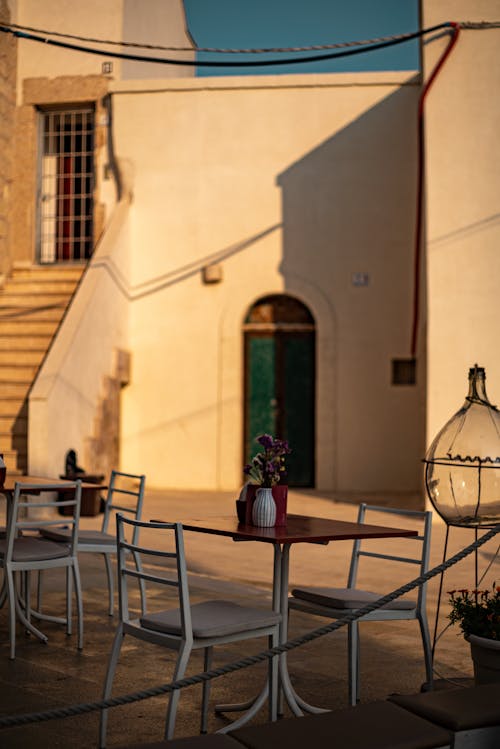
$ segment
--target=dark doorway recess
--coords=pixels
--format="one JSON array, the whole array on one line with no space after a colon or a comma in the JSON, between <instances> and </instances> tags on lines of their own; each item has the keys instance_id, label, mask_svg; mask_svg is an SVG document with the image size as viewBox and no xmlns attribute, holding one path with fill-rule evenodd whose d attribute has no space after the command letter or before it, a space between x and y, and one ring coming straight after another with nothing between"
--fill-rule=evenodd
<instances>
[{"instance_id":1,"label":"dark doorway recess","mask_svg":"<svg viewBox=\"0 0 500 749\"><path fill-rule=\"evenodd\" d=\"M254 439L264 432L288 441L293 452L287 458L288 477L287 482L290 486L303 487L313 487L315 478L315 328L314 319L306 306L298 300L287 295L270 295L260 299L250 309L244 324L245 391L244 436L244 462L248 462L258 449Z\"/></svg>"}]
</instances>

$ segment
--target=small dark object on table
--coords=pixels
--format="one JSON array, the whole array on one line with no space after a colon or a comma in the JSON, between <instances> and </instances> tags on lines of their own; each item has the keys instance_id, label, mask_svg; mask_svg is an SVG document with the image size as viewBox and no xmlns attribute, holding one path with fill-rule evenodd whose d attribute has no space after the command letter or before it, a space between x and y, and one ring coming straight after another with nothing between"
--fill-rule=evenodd
<instances>
[{"instance_id":1,"label":"small dark object on table","mask_svg":"<svg viewBox=\"0 0 500 749\"><path fill-rule=\"evenodd\" d=\"M98 489L95 490L86 488L82 489L81 506L81 516L96 516L101 510L103 503ZM97 484L102 484L105 475L97 475L87 474L83 472L79 472L75 474L70 474L60 475L60 479L71 481L79 479L84 483ZM62 507L58 510L61 515L67 514L66 507ZM69 499L64 492L60 492L60 500ZM68 507L70 513L72 508Z\"/></svg>"}]
</instances>

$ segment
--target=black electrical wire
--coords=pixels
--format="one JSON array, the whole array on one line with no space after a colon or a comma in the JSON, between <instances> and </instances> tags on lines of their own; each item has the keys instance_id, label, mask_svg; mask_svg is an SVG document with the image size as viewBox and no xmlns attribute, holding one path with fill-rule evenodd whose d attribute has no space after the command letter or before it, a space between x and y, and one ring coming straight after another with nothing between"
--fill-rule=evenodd
<instances>
[{"instance_id":1,"label":"black electrical wire","mask_svg":"<svg viewBox=\"0 0 500 749\"><path fill-rule=\"evenodd\" d=\"M31 32L46 35L50 37L58 37L96 44L138 48L159 51L186 52L196 52L232 54L292 53L299 52L327 50L358 46L364 46L397 38L404 38L408 33L375 38L367 40L360 40L318 45L279 47L243 48L200 47L196 45L186 47L161 45L124 41L119 41L60 32L18 24L4 22L4 26L24 32Z\"/></svg>"},{"instance_id":2,"label":"black electrical wire","mask_svg":"<svg viewBox=\"0 0 500 749\"><path fill-rule=\"evenodd\" d=\"M62 42L0 25L0 32L12 34L15 38L38 42L61 48L107 57L116 58L139 62L199 67L255 67L297 64L333 59L373 51L403 43L423 36L429 33L447 29L452 25L449 21L405 35L363 47L350 48L325 54L317 54L291 58L254 61L225 61L185 60L166 58L158 58L96 49L66 42Z\"/></svg>"}]
</instances>

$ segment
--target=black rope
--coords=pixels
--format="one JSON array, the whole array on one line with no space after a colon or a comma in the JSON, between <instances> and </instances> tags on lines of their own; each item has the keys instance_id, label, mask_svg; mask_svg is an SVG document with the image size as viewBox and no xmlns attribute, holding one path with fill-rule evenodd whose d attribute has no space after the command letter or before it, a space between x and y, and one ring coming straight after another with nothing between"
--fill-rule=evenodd
<instances>
[{"instance_id":1,"label":"black rope","mask_svg":"<svg viewBox=\"0 0 500 749\"><path fill-rule=\"evenodd\" d=\"M102 709L128 704L175 691L186 687L205 682L250 666L287 652L337 630L342 627L389 603L457 563L488 541L500 531L500 525L497 525L483 536L472 543L438 566L373 602L329 624L288 641L283 644L224 666L173 682L122 696L89 703L84 703L35 713L0 717L0 729L61 718L70 717Z\"/></svg>"}]
</instances>

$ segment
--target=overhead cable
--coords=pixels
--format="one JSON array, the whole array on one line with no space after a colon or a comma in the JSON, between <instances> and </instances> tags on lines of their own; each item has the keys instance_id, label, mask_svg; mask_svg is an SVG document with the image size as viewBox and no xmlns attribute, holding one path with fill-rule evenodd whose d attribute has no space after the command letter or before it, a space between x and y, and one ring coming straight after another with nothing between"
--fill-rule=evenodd
<instances>
[{"instance_id":1,"label":"overhead cable","mask_svg":"<svg viewBox=\"0 0 500 749\"><path fill-rule=\"evenodd\" d=\"M45 35L77 40L90 43L164 51L185 52L196 52L230 54L250 54L299 52L327 50L358 46L364 46L396 39L403 39L409 36L409 33L387 36L370 39L319 45L279 47L245 48L229 48L201 47L194 45L188 47L159 45L135 42L131 42L103 39L48 30L12 23L4 23L3 25L11 29Z\"/></svg>"},{"instance_id":2,"label":"overhead cable","mask_svg":"<svg viewBox=\"0 0 500 749\"><path fill-rule=\"evenodd\" d=\"M3 22L3 25L9 29L35 33L54 37L58 37L96 44L163 51L182 52L195 52L229 54L248 54L281 53L317 51L369 45L396 39L403 40L410 35L408 33L379 37L366 40L360 40L318 45L278 47L240 48L202 47L196 45L192 45L188 47L160 45L129 41L104 39L50 30L19 24ZM491 28L500 28L500 21L490 21L473 22L465 21L458 24L461 28L476 30Z\"/></svg>"},{"instance_id":3,"label":"overhead cable","mask_svg":"<svg viewBox=\"0 0 500 749\"><path fill-rule=\"evenodd\" d=\"M315 54L293 58L251 61L215 61L168 58L160 58L98 49L61 41L19 30L4 24L0 25L0 32L12 34L15 38L34 41L61 48L107 57L116 58L139 62L202 67L235 67L274 66L293 64L299 64L339 58L376 50L400 44L423 36L430 33L450 28L451 22L445 22L431 27L397 37L389 38L385 41L377 42L362 47L358 46L352 48L339 50L325 54Z\"/></svg>"}]
</instances>

